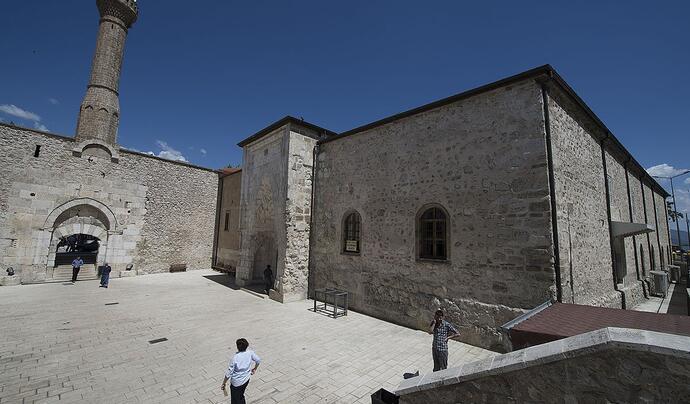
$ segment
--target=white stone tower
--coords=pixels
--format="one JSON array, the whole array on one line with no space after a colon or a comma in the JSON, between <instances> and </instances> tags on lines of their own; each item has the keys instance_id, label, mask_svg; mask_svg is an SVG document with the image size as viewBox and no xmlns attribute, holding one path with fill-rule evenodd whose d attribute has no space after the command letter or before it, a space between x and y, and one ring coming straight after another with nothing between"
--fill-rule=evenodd
<instances>
[{"instance_id":1,"label":"white stone tower","mask_svg":"<svg viewBox=\"0 0 690 404\"><path fill-rule=\"evenodd\" d=\"M117 141L117 132L120 115L118 89L125 42L128 30L134 23L138 16L138 8L136 0L97 0L97 4L100 14L99 30L95 54L93 59L90 79L85 97L81 105L77 127L76 140L80 142L99 143L107 145L115 145Z\"/></svg>"}]
</instances>

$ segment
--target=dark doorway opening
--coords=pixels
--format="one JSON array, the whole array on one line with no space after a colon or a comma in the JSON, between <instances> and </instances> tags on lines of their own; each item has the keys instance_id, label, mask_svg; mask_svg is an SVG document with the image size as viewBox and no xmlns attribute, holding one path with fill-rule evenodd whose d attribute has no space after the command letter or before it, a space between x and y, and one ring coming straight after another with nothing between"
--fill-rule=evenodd
<instances>
[{"instance_id":1,"label":"dark doorway opening","mask_svg":"<svg viewBox=\"0 0 690 404\"><path fill-rule=\"evenodd\" d=\"M73 235L62 237L58 243L56 251L55 263L55 267L62 265L67 265L71 264L73 260L80 256L84 263L85 264L96 264L97 260L98 250L100 246L100 240L93 236L85 234L73 234Z\"/></svg>"}]
</instances>

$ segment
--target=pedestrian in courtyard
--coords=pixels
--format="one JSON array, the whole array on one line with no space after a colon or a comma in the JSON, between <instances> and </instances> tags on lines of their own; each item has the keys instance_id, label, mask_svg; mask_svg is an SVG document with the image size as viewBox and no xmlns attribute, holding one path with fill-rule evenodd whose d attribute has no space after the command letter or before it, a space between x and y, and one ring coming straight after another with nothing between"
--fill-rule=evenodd
<instances>
[{"instance_id":1,"label":"pedestrian in courtyard","mask_svg":"<svg viewBox=\"0 0 690 404\"><path fill-rule=\"evenodd\" d=\"M244 393L249 382L250 376L255 373L262 360L253 351L247 349L249 345L247 339L241 338L236 341L238 351L233 357L229 364L228 368L225 373L223 382L221 388L224 392L226 389L226 384L230 379L230 388L231 404L246 404ZM252 368L252 361L254 365Z\"/></svg>"},{"instance_id":2,"label":"pedestrian in courtyard","mask_svg":"<svg viewBox=\"0 0 690 404\"><path fill-rule=\"evenodd\" d=\"M433 372L447 368L448 356L448 340L459 334L456 328L451 324L443 319L444 315L443 311L440 309L435 312L434 318L430 324L430 331L428 331L433 334L432 351L432 355L434 364Z\"/></svg>"},{"instance_id":3,"label":"pedestrian in courtyard","mask_svg":"<svg viewBox=\"0 0 690 404\"><path fill-rule=\"evenodd\" d=\"M264 271L264 273L265 291L268 296L269 292L273 285L273 273L270 265L267 265Z\"/></svg>"},{"instance_id":4,"label":"pedestrian in courtyard","mask_svg":"<svg viewBox=\"0 0 690 404\"><path fill-rule=\"evenodd\" d=\"M72 283L76 283L77 277L81 267L84 263L81 257L78 257L72 261L73 272L72 279Z\"/></svg>"},{"instance_id":5,"label":"pedestrian in courtyard","mask_svg":"<svg viewBox=\"0 0 690 404\"><path fill-rule=\"evenodd\" d=\"M109 279L110 271L111 273L111 268L108 263L105 263L103 267L101 269L101 277L100 286L98 287L108 288Z\"/></svg>"}]
</instances>

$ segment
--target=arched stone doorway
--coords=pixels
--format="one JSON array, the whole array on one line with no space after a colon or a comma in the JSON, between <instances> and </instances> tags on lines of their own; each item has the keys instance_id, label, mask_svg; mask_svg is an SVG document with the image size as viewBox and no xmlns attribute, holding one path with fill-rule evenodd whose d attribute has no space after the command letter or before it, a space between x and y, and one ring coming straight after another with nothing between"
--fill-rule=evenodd
<instances>
[{"instance_id":1,"label":"arched stone doorway","mask_svg":"<svg viewBox=\"0 0 690 404\"><path fill-rule=\"evenodd\" d=\"M277 267L277 251L273 236L273 232L268 231L258 232L256 239L257 241L256 253L255 251L252 275L252 283L263 283L263 275L266 265L271 265L274 275Z\"/></svg>"},{"instance_id":2,"label":"arched stone doorway","mask_svg":"<svg viewBox=\"0 0 690 404\"><path fill-rule=\"evenodd\" d=\"M98 265L102 265L108 258L110 235L117 227L117 221L111 210L101 202L88 198L80 198L68 202L58 207L49 214L45 222L44 231L49 233L46 238L49 242L45 251L46 261L46 280L55 279L55 269L60 264L64 264L64 259L56 259L59 245L71 237L83 240L98 240L98 247L93 260L89 260L84 268L88 271L95 270ZM86 265L93 265L91 268Z\"/></svg>"}]
</instances>

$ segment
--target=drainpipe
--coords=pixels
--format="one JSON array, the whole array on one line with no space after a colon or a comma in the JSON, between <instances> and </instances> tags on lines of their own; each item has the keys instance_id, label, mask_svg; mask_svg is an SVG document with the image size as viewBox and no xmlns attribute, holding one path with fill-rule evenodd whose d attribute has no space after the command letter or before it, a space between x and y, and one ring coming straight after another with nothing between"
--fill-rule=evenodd
<instances>
[{"instance_id":1,"label":"drainpipe","mask_svg":"<svg viewBox=\"0 0 690 404\"><path fill-rule=\"evenodd\" d=\"M611 208L611 202L606 159L606 151L605 147L606 143L611 136L611 135L608 131L605 138L600 143L602 158L602 162L604 174L604 180L606 200L607 214L608 225L609 233L610 249L612 260L612 270L614 290L620 293L621 297L621 308L626 309L625 293L618 289L618 285L616 281L616 261L614 239L612 231Z\"/></svg>"},{"instance_id":2,"label":"drainpipe","mask_svg":"<svg viewBox=\"0 0 690 404\"><path fill-rule=\"evenodd\" d=\"M552 140L550 128L550 117L548 105L548 92L545 83L541 83L541 88L545 129L546 144L549 185L550 200L552 228L552 234L554 253L554 262L556 285L557 301L562 303L562 290L561 277L560 256L558 230L558 221L555 184L555 178L553 164L553 159ZM549 79L553 75L549 72Z\"/></svg>"},{"instance_id":3,"label":"drainpipe","mask_svg":"<svg viewBox=\"0 0 690 404\"><path fill-rule=\"evenodd\" d=\"M307 286L307 297L308 299L314 289L313 284L313 269L312 256L314 225L313 219L315 206L314 202L315 196L315 189L316 185L315 170L319 149L318 142L313 148L312 176L310 202L309 229L309 241L308 262L307 269L308 267Z\"/></svg>"}]
</instances>

